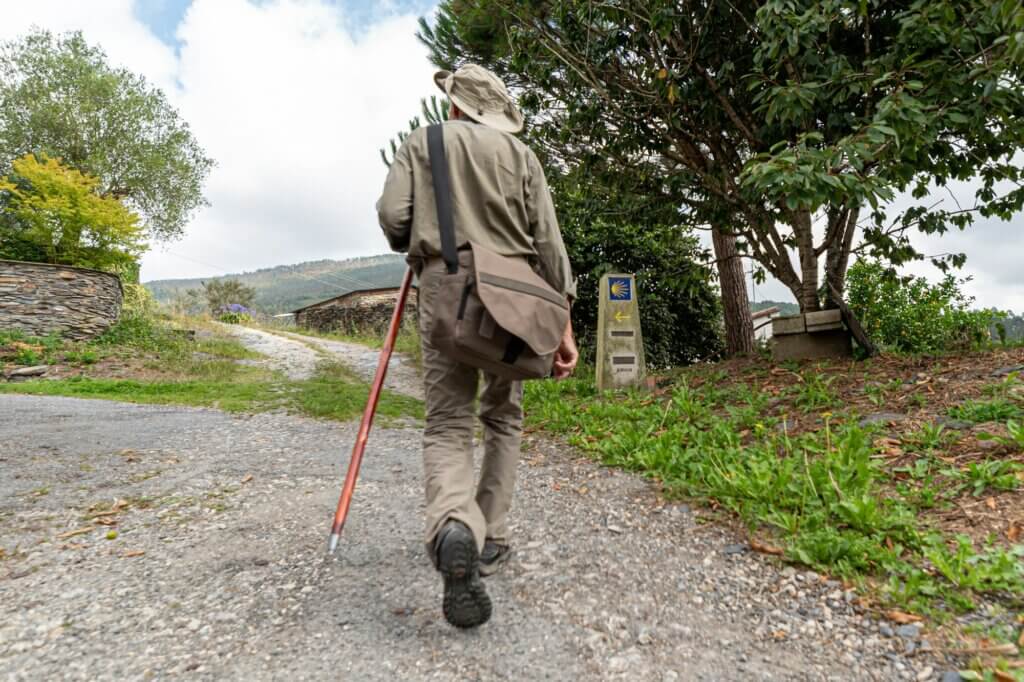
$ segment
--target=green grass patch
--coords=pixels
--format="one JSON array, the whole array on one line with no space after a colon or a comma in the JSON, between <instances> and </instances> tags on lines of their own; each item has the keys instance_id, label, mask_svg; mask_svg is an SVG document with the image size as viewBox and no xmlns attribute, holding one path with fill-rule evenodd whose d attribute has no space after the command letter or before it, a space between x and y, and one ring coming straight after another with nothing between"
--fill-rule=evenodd
<instances>
[{"instance_id":1,"label":"green grass patch","mask_svg":"<svg viewBox=\"0 0 1024 682\"><path fill-rule=\"evenodd\" d=\"M954 418L977 423L1002 421L1024 417L1024 412L1019 405L1004 398L996 398L996 399L979 401L975 400L969 400L959 405L950 408L948 414Z\"/></svg>"},{"instance_id":2,"label":"green grass patch","mask_svg":"<svg viewBox=\"0 0 1024 682\"><path fill-rule=\"evenodd\" d=\"M526 390L527 422L533 427L560 434L607 465L637 471L662 481L669 494L714 502L734 512L753 532L768 533L791 560L846 578L874 583L880 598L908 609L936 614L971 609L979 595L1024 606L1024 546L1009 548L993 545L975 548L968 539L946 537L929 525L924 512L944 501L944 475L928 452L942 443L946 435L937 427L924 428L913 436L923 455L915 466L913 484L900 484L882 462L871 431L859 427L856 419L824 416L821 429L792 435L780 427L780 418L766 415L763 396L742 383L726 388L712 378L699 388L690 387L684 377L663 396L643 393L599 394L589 378L529 383ZM806 378L795 390L794 403L801 412L837 404L829 382L816 375ZM961 487L971 492L1010 485L1011 468L988 466L957 474Z\"/></svg>"},{"instance_id":3,"label":"green grass patch","mask_svg":"<svg viewBox=\"0 0 1024 682\"><path fill-rule=\"evenodd\" d=\"M320 366L315 376L306 381L292 382L288 406L295 411L308 416L338 420L348 420L361 415L368 397L369 386L355 377L345 366L335 363L327 363ZM422 401L395 393L385 391L382 395L377 411L378 416L385 419L397 419L405 417L424 418Z\"/></svg>"},{"instance_id":4,"label":"green grass patch","mask_svg":"<svg viewBox=\"0 0 1024 682\"><path fill-rule=\"evenodd\" d=\"M79 377L62 380L44 380L0 385L0 393L61 396L102 399L134 403L211 407L229 412L260 412L281 409L301 415L345 421L361 416L370 387L354 379L348 371L335 365L323 365L314 377L304 381L286 381L263 371L222 362L206 362L204 366L204 378L167 381L148 381ZM423 417L422 403L414 399L386 392L381 397L378 413L382 418Z\"/></svg>"},{"instance_id":5,"label":"green grass patch","mask_svg":"<svg viewBox=\"0 0 1024 682\"><path fill-rule=\"evenodd\" d=\"M208 339L200 339L195 344L194 351L222 358L238 360L241 359L260 359L262 355L247 348L241 342L234 338L212 338Z\"/></svg>"}]
</instances>

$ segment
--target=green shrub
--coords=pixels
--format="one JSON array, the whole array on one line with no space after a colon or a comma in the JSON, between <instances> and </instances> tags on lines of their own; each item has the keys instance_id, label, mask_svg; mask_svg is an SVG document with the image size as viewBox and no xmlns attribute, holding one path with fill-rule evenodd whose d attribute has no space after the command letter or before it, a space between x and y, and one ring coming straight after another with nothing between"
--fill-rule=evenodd
<instances>
[{"instance_id":1,"label":"green shrub","mask_svg":"<svg viewBox=\"0 0 1024 682\"><path fill-rule=\"evenodd\" d=\"M903 353L935 353L971 348L990 340L989 325L998 312L969 310L973 299L963 294L960 287L969 280L958 280L950 274L933 286L925 278L898 277L879 263L860 260L850 267L847 280L849 304L872 340L886 349Z\"/></svg>"},{"instance_id":2,"label":"green shrub","mask_svg":"<svg viewBox=\"0 0 1024 682\"><path fill-rule=\"evenodd\" d=\"M219 315L218 320L223 323L232 324L243 324L251 322L253 318L249 313L226 312Z\"/></svg>"},{"instance_id":3,"label":"green shrub","mask_svg":"<svg viewBox=\"0 0 1024 682\"><path fill-rule=\"evenodd\" d=\"M948 410L949 416L959 420L964 420L976 423L982 423L1000 421L1021 417L1024 413L1018 405L1003 398L997 398L987 401L969 400Z\"/></svg>"},{"instance_id":4,"label":"green shrub","mask_svg":"<svg viewBox=\"0 0 1024 682\"><path fill-rule=\"evenodd\" d=\"M129 283L123 283L124 296L122 306L121 317L152 317L156 314L157 308L157 304L155 299L149 289L142 285Z\"/></svg>"},{"instance_id":5,"label":"green shrub","mask_svg":"<svg viewBox=\"0 0 1024 682\"><path fill-rule=\"evenodd\" d=\"M17 350L14 355L13 360L16 365L30 366L40 364L42 361L42 356L32 348L22 347Z\"/></svg>"}]
</instances>

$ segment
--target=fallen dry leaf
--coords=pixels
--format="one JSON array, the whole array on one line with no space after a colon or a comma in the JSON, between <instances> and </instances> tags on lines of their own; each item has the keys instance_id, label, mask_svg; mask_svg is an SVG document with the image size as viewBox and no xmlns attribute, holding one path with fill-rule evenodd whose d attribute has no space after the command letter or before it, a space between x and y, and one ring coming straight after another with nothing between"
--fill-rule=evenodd
<instances>
[{"instance_id":1,"label":"fallen dry leaf","mask_svg":"<svg viewBox=\"0 0 1024 682\"><path fill-rule=\"evenodd\" d=\"M254 476L251 474L247 474L242 478L241 483L244 484L249 482L253 480Z\"/></svg>"},{"instance_id":2,"label":"fallen dry leaf","mask_svg":"<svg viewBox=\"0 0 1024 682\"><path fill-rule=\"evenodd\" d=\"M134 551L127 551L120 556L123 558L130 558L139 557L145 555L145 551L141 550L136 550Z\"/></svg>"},{"instance_id":3,"label":"fallen dry leaf","mask_svg":"<svg viewBox=\"0 0 1024 682\"><path fill-rule=\"evenodd\" d=\"M115 515L120 512L116 510L107 510L105 511L93 512L91 516L98 517L111 516Z\"/></svg>"},{"instance_id":4,"label":"fallen dry leaf","mask_svg":"<svg viewBox=\"0 0 1024 682\"><path fill-rule=\"evenodd\" d=\"M115 503L111 509L115 511L126 509L131 505L127 500L123 499L118 499Z\"/></svg>"},{"instance_id":5,"label":"fallen dry leaf","mask_svg":"<svg viewBox=\"0 0 1024 682\"><path fill-rule=\"evenodd\" d=\"M100 525L111 526L116 525L118 519L108 516L103 517L98 517L93 519L94 523Z\"/></svg>"},{"instance_id":6,"label":"fallen dry leaf","mask_svg":"<svg viewBox=\"0 0 1024 682\"><path fill-rule=\"evenodd\" d=\"M749 541L750 548L757 552L769 555L780 556L784 554L784 551L780 548L774 546L767 543L763 543L752 537Z\"/></svg>"},{"instance_id":7,"label":"fallen dry leaf","mask_svg":"<svg viewBox=\"0 0 1024 682\"><path fill-rule=\"evenodd\" d=\"M985 502L987 507L992 510L996 510L996 502L994 497L988 497Z\"/></svg>"},{"instance_id":8,"label":"fallen dry leaf","mask_svg":"<svg viewBox=\"0 0 1024 682\"><path fill-rule=\"evenodd\" d=\"M876 440L875 445L881 452L890 457L898 457L904 455L904 450L900 447L901 443L898 439L884 437Z\"/></svg>"},{"instance_id":9,"label":"fallen dry leaf","mask_svg":"<svg viewBox=\"0 0 1024 682\"><path fill-rule=\"evenodd\" d=\"M1006 672L999 670L993 670L995 678L1001 682L1016 682L1016 677Z\"/></svg>"},{"instance_id":10,"label":"fallen dry leaf","mask_svg":"<svg viewBox=\"0 0 1024 682\"><path fill-rule=\"evenodd\" d=\"M787 638L787 633L783 630L778 630L772 633L773 638L780 640Z\"/></svg>"},{"instance_id":11,"label":"fallen dry leaf","mask_svg":"<svg viewBox=\"0 0 1024 682\"><path fill-rule=\"evenodd\" d=\"M92 532L93 528L91 527L86 527L75 530L62 533L57 536L58 539L67 539L75 536L84 534Z\"/></svg>"},{"instance_id":12,"label":"fallen dry leaf","mask_svg":"<svg viewBox=\"0 0 1024 682\"><path fill-rule=\"evenodd\" d=\"M922 621L924 619L919 616L902 612L897 610L890 610L885 613L885 616L890 620L898 624L908 624Z\"/></svg>"}]
</instances>

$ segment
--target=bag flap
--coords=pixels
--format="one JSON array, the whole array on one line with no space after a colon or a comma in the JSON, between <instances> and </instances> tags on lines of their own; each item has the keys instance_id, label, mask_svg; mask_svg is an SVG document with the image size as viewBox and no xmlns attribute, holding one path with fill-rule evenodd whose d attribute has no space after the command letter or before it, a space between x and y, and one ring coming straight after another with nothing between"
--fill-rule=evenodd
<instances>
[{"instance_id":1,"label":"bag flap","mask_svg":"<svg viewBox=\"0 0 1024 682\"><path fill-rule=\"evenodd\" d=\"M569 321L570 312L568 302L534 271L525 259L502 256L471 242L476 273L478 294L482 302L499 326L522 340L538 355L546 355L557 350Z\"/></svg>"}]
</instances>

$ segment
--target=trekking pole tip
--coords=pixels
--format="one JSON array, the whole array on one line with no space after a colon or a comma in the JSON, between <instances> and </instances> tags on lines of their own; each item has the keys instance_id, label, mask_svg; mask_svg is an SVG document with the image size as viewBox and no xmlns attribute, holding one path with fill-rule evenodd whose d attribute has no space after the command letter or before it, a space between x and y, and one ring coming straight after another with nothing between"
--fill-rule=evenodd
<instances>
[{"instance_id":1,"label":"trekking pole tip","mask_svg":"<svg viewBox=\"0 0 1024 682\"><path fill-rule=\"evenodd\" d=\"M332 533L329 539L328 554L334 554L338 545L339 540L340 536L338 533Z\"/></svg>"}]
</instances>

